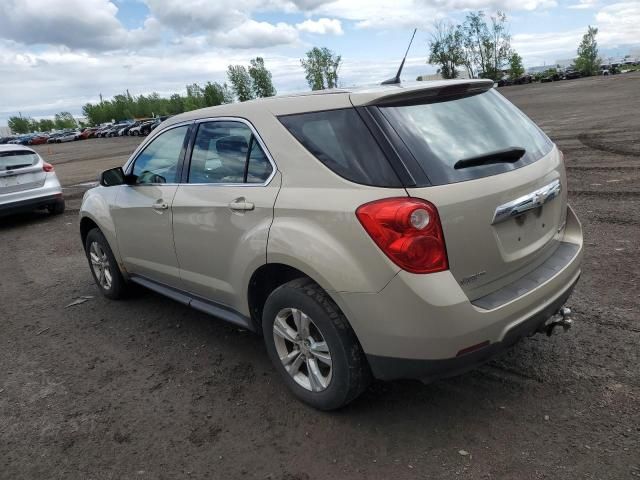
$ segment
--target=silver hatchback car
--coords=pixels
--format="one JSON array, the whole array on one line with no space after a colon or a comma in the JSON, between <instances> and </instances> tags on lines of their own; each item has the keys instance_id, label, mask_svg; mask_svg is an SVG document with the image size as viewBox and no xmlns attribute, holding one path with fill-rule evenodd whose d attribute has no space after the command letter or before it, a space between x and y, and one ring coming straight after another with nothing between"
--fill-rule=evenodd
<instances>
[{"instance_id":1,"label":"silver hatchback car","mask_svg":"<svg viewBox=\"0 0 640 480\"><path fill-rule=\"evenodd\" d=\"M269 357L295 396L320 409L336 409L358 396L372 379L413 378L429 380L462 372L494 356L527 335L572 325L565 304L581 273L582 227L567 202L567 185L562 153L536 125L484 80L392 85L363 90L335 90L226 105L180 114L161 124L122 167L103 172L99 186L86 192L80 212L80 232L92 273L103 294L113 299L125 295L128 282L135 282L189 306L262 334Z\"/></svg>"},{"instance_id":2,"label":"silver hatchback car","mask_svg":"<svg viewBox=\"0 0 640 480\"><path fill-rule=\"evenodd\" d=\"M62 188L52 165L46 162L31 148L20 145L0 145L0 215L6 215L43 208L47 208L50 213L59 214L64 212L65 205Z\"/></svg>"}]
</instances>

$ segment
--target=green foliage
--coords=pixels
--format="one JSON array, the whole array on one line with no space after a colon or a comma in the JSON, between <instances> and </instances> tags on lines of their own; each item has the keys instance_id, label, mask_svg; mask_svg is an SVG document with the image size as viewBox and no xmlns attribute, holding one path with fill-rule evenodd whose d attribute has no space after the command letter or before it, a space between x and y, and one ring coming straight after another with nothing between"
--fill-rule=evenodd
<instances>
[{"instance_id":1,"label":"green foliage","mask_svg":"<svg viewBox=\"0 0 640 480\"><path fill-rule=\"evenodd\" d=\"M263 58L257 57L254 59L250 60L250 64L248 72L252 82L252 89L253 93L256 98L261 98L273 96L276 94L276 90L272 82L272 76L269 70L266 69Z\"/></svg>"},{"instance_id":2,"label":"green foliage","mask_svg":"<svg viewBox=\"0 0 640 480\"><path fill-rule=\"evenodd\" d=\"M533 80L536 81L540 81L545 78L547 78L558 79L559 77L558 69L555 67L551 67L541 72L535 73L533 76Z\"/></svg>"},{"instance_id":3,"label":"green foliage","mask_svg":"<svg viewBox=\"0 0 640 480\"><path fill-rule=\"evenodd\" d=\"M233 92L239 101L241 102L253 99L255 96L251 78L245 66L240 65L228 65L227 75Z\"/></svg>"},{"instance_id":4,"label":"green foliage","mask_svg":"<svg viewBox=\"0 0 640 480\"><path fill-rule=\"evenodd\" d=\"M203 90L204 102L206 106L214 106L233 102L233 95L226 84L223 84L207 82Z\"/></svg>"},{"instance_id":5,"label":"green foliage","mask_svg":"<svg viewBox=\"0 0 640 480\"><path fill-rule=\"evenodd\" d=\"M478 77L498 80L502 75L501 70L508 62L512 51L510 44L511 37L507 29L507 18L503 12L499 12L494 16L489 16L489 24L485 19L485 15L483 11L468 13L463 24L458 27L462 35L463 55L463 62L472 78Z\"/></svg>"},{"instance_id":6,"label":"green foliage","mask_svg":"<svg viewBox=\"0 0 640 480\"><path fill-rule=\"evenodd\" d=\"M521 77L525 72L523 65L521 56L516 52L514 50L509 58L509 75L511 79L515 79Z\"/></svg>"},{"instance_id":7,"label":"green foliage","mask_svg":"<svg viewBox=\"0 0 640 480\"><path fill-rule=\"evenodd\" d=\"M325 47L321 48L315 47L306 52L306 59L301 59L301 63L306 73L305 77L309 85L312 90L319 90L337 87L338 77L338 70L341 63L341 55L335 55L332 51Z\"/></svg>"},{"instance_id":8,"label":"green foliage","mask_svg":"<svg viewBox=\"0 0 640 480\"><path fill-rule=\"evenodd\" d=\"M183 103L185 111L190 111L206 107L205 106L204 93L203 88L196 83L194 83L186 86L187 95Z\"/></svg>"},{"instance_id":9,"label":"green foliage","mask_svg":"<svg viewBox=\"0 0 640 480\"><path fill-rule=\"evenodd\" d=\"M598 56L598 48L596 38L598 31L596 27L589 26L587 32L583 37L581 42L577 50L577 58L575 59L574 66L575 70L580 71L585 76L597 75L599 71L600 60Z\"/></svg>"},{"instance_id":10,"label":"green foliage","mask_svg":"<svg viewBox=\"0 0 640 480\"><path fill-rule=\"evenodd\" d=\"M36 127L35 130L43 132L46 132L51 131L55 129L55 123L53 120L49 119L42 119L38 121L37 129Z\"/></svg>"},{"instance_id":11,"label":"green foliage","mask_svg":"<svg viewBox=\"0 0 640 480\"><path fill-rule=\"evenodd\" d=\"M429 43L429 56L428 63L440 65L442 77L446 79L454 79L459 75L456 67L464 64L464 58L463 35L461 29L454 27L451 23L438 22L434 24L434 32Z\"/></svg>"},{"instance_id":12,"label":"green foliage","mask_svg":"<svg viewBox=\"0 0 640 480\"><path fill-rule=\"evenodd\" d=\"M31 130L33 119L26 117L17 116L13 116L8 119L8 125L12 132L16 134L25 134L31 132Z\"/></svg>"},{"instance_id":13,"label":"green foliage","mask_svg":"<svg viewBox=\"0 0 640 480\"><path fill-rule=\"evenodd\" d=\"M124 94L115 95L112 100L105 100L97 104L88 103L83 108L83 113L89 119L89 124L94 125L115 121L119 121L134 118L146 118L165 115L173 115L200 108L208 107L233 102L233 97L226 84L208 82L203 88L197 83L186 85L186 97L176 93L165 99L155 92L148 95L132 96L127 90Z\"/></svg>"},{"instance_id":14,"label":"green foliage","mask_svg":"<svg viewBox=\"0 0 640 480\"><path fill-rule=\"evenodd\" d=\"M68 112L61 112L54 115L56 116L54 121L56 129L60 130L76 128L77 127L77 123L73 116Z\"/></svg>"},{"instance_id":15,"label":"green foliage","mask_svg":"<svg viewBox=\"0 0 640 480\"><path fill-rule=\"evenodd\" d=\"M49 119L36 120L32 118L15 116L9 118L8 125L14 134L25 134L33 132L47 132L58 129L66 128L75 128L76 124L75 121L69 112L61 112L55 115L56 121ZM64 125L66 126L61 127L57 125ZM69 127L65 125L70 125Z\"/></svg>"}]
</instances>

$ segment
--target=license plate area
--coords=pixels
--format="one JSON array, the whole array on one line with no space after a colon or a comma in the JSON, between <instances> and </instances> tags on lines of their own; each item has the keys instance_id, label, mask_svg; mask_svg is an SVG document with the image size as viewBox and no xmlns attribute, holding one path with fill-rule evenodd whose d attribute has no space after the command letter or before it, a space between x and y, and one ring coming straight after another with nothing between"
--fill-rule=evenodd
<instances>
[{"instance_id":1,"label":"license plate area","mask_svg":"<svg viewBox=\"0 0 640 480\"><path fill-rule=\"evenodd\" d=\"M556 233L560 218L559 205L560 201L554 201L535 209L530 210L493 226L502 254L506 256L522 253L526 250L535 249L539 248L553 238Z\"/></svg>"},{"instance_id":2,"label":"license plate area","mask_svg":"<svg viewBox=\"0 0 640 480\"><path fill-rule=\"evenodd\" d=\"M20 184L19 177L19 175L12 175L8 176L0 177L0 188L4 187L8 187L15 186Z\"/></svg>"}]
</instances>

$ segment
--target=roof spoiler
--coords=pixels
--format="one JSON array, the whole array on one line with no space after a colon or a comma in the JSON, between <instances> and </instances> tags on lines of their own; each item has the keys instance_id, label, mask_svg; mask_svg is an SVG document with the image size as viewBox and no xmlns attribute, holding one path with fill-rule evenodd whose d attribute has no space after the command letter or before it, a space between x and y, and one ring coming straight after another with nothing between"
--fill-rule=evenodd
<instances>
[{"instance_id":1,"label":"roof spoiler","mask_svg":"<svg viewBox=\"0 0 640 480\"><path fill-rule=\"evenodd\" d=\"M352 103L356 106L402 106L428 103L473 95L485 92L492 88L494 83L492 80L447 80L449 81L419 82L425 85L416 85L386 90L372 90L357 92L353 92L350 96Z\"/></svg>"}]
</instances>

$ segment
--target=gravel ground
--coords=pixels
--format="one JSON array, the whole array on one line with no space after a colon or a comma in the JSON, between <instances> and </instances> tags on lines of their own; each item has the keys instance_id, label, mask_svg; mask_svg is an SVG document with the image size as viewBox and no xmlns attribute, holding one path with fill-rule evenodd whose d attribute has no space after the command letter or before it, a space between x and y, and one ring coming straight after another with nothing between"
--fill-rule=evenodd
<instances>
[{"instance_id":1,"label":"gravel ground","mask_svg":"<svg viewBox=\"0 0 640 480\"><path fill-rule=\"evenodd\" d=\"M640 236L640 73L617 76L502 88L502 92L542 126L564 151L570 182L570 200L583 223L586 246L583 277L569 302L575 312L575 326L569 333L528 338L502 357L466 375L426 385L416 382L376 383L355 403L336 413L319 413L292 399L269 363L260 338L146 291L128 301L114 302L101 298L93 282L79 243L77 211L56 218L37 213L3 219L0 230L0 479L79 478L87 479L242 478L287 480L324 479L502 478L507 479L616 479L640 477L640 292L638 288ZM97 171L122 163L139 139L100 139L55 146L46 158L52 161L66 186L93 180ZM85 302L66 306L80 297Z\"/></svg>"}]
</instances>

